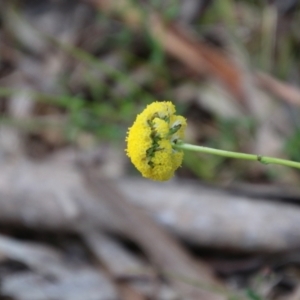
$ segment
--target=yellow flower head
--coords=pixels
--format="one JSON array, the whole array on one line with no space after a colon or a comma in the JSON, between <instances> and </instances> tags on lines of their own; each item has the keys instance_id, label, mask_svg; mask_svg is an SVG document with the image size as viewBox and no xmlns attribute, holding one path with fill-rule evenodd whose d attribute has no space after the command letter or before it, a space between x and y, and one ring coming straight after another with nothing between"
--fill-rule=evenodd
<instances>
[{"instance_id":1,"label":"yellow flower head","mask_svg":"<svg viewBox=\"0 0 300 300\"><path fill-rule=\"evenodd\" d=\"M184 117L175 115L175 107L171 102L166 101L164 102L155 102L147 106L145 110L138 115L133 125L128 129L128 135L126 139L127 143L127 147L126 152L131 161L144 177L154 180L163 181L170 179L173 175L176 169L181 165L183 158L183 151L172 149L172 144L183 139L186 126L186 121Z\"/></svg>"}]
</instances>

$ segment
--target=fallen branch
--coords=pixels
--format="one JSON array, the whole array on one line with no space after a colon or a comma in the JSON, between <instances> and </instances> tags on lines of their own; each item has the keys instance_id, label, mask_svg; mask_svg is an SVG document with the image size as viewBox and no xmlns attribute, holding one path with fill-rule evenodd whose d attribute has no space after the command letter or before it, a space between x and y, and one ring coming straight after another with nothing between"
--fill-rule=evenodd
<instances>
[{"instance_id":1,"label":"fallen branch","mask_svg":"<svg viewBox=\"0 0 300 300\"><path fill-rule=\"evenodd\" d=\"M229 194L225 191L208 188L197 184L176 183L172 182L161 184L143 180L132 179L114 181L114 185L135 205L146 211L158 221L178 236L197 245L222 249L234 249L241 252L264 252L275 253L281 251L288 251L295 248L300 247L300 235L297 229L300 225L300 210L297 205L267 201L260 197L258 193L255 194L256 200L244 196L240 190L239 195ZM37 230L66 231L77 232L83 226L89 226L127 235L122 218L115 218L116 214L109 201L99 201L95 203L95 196L90 195L88 190L84 188L80 174L72 162L54 159L41 164L24 161L15 162L1 166L0 181L0 225L5 226L17 226ZM294 203L298 192L294 190L291 196ZM272 192L272 200L277 196ZM105 185L100 185L101 189L105 189Z\"/></svg>"},{"instance_id":2,"label":"fallen branch","mask_svg":"<svg viewBox=\"0 0 300 300\"><path fill-rule=\"evenodd\" d=\"M200 262L196 264L174 240L151 219L142 211L127 201L122 194L118 192L111 182L97 176L97 173L89 169L85 169L88 190L101 202L105 201L112 209L114 216L123 222L123 231L126 236L134 241L140 246L160 272L166 276L178 290L184 298L199 299L226 299L222 294L226 292L216 280L208 267ZM184 279L192 281L200 286L195 287L189 283L184 281ZM208 291L221 290L221 295Z\"/></svg>"}]
</instances>

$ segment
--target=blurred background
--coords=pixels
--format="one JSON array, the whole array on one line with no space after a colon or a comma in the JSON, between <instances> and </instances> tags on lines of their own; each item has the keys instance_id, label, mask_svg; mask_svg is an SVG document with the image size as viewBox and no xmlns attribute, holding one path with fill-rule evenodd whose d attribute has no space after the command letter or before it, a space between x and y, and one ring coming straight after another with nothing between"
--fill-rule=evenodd
<instances>
[{"instance_id":1,"label":"blurred background","mask_svg":"<svg viewBox=\"0 0 300 300\"><path fill-rule=\"evenodd\" d=\"M186 142L225 150L259 154L300 161L300 54L300 3L295 0L254 1L246 0L27 0L0 0L0 299L167 299L300 299L299 265L300 227L300 170L189 152L185 154L183 165L169 183L155 183L142 178L124 154L126 130L146 105L154 101L169 100L176 105L177 113L187 117Z\"/></svg>"},{"instance_id":2,"label":"blurred background","mask_svg":"<svg viewBox=\"0 0 300 300\"><path fill-rule=\"evenodd\" d=\"M116 4L105 1L1 1L1 123L19 130L23 136L22 147L34 159L43 157L59 149L72 145L80 148L89 149L98 144L110 143L116 146L114 151L122 150L127 128L145 105L156 100L173 100L180 114L185 114L189 121L188 142L231 150L278 156L298 160L298 118L299 92L296 88L299 80L298 48L299 44L297 1L169 1L121 1ZM268 168L255 164L190 153L186 157L184 165L177 175L181 177L197 178L208 181L227 183L238 180L257 182L278 182L297 183L298 172L276 167ZM126 171L120 166L119 172L136 172L128 167Z\"/></svg>"}]
</instances>

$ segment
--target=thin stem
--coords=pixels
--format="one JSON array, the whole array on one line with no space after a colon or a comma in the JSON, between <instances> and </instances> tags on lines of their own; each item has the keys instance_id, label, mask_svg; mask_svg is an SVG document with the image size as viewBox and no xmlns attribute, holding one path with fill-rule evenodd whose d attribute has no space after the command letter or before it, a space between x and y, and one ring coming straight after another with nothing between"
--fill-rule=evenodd
<instances>
[{"instance_id":1,"label":"thin stem","mask_svg":"<svg viewBox=\"0 0 300 300\"><path fill-rule=\"evenodd\" d=\"M173 148L178 149L187 150L205 153L217 155L227 157L238 159L250 160L254 161L258 161L264 164L275 164L298 168L300 169L300 162L290 161L291 160L280 159L272 157L253 154L249 154L229 151L221 150L207 147L194 145L181 142L177 142L176 144L173 144Z\"/></svg>"}]
</instances>

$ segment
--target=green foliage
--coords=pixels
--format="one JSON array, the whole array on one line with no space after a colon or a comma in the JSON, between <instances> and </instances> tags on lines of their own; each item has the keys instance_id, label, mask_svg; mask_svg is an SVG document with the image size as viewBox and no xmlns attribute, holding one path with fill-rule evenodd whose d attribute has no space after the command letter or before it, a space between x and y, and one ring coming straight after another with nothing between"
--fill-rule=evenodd
<instances>
[{"instance_id":1,"label":"green foliage","mask_svg":"<svg viewBox=\"0 0 300 300\"><path fill-rule=\"evenodd\" d=\"M299 152L300 146L300 128L293 133L293 134L287 141L285 146L286 152L291 159L296 161L300 161L300 150Z\"/></svg>"},{"instance_id":2,"label":"green foliage","mask_svg":"<svg viewBox=\"0 0 300 300\"><path fill-rule=\"evenodd\" d=\"M255 291L251 289L247 289L246 292L246 296L247 296L249 300L265 300L262 297L258 295Z\"/></svg>"}]
</instances>

